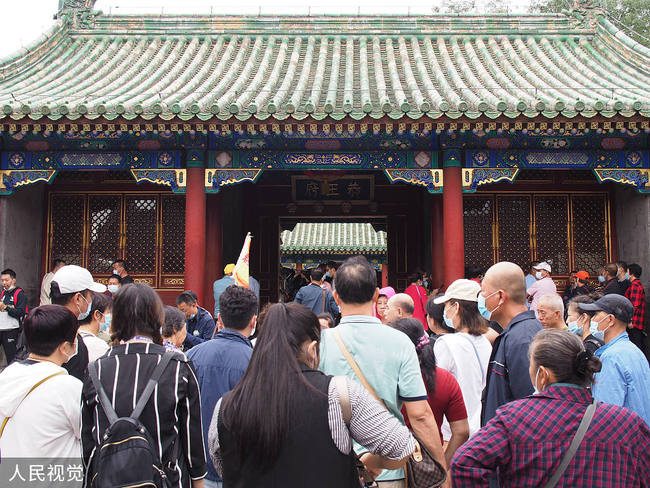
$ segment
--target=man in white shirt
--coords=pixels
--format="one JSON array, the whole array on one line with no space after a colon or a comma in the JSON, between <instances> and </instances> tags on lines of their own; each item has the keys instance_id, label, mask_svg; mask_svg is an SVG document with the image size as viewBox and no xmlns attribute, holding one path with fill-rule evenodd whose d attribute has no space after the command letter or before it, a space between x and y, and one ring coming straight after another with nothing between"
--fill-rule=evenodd
<instances>
[{"instance_id":1,"label":"man in white shirt","mask_svg":"<svg viewBox=\"0 0 650 488\"><path fill-rule=\"evenodd\" d=\"M555 284L551 277L551 267L549 263L543 261L532 268L537 272L535 276L537 280L534 284L529 287L526 292L530 302L530 310L536 311L539 298L544 295L557 293L557 289Z\"/></svg>"},{"instance_id":2,"label":"man in white shirt","mask_svg":"<svg viewBox=\"0 0 650 488\"><path fill-rule=\"evenodd\" d=\"M40 295L40 301L39 305L44 305L52 303L51 298L51 283L53 279L55 273L62 267L66 265L65 261L61 259L55 259L53 265L53 269L49 272L44 275L41 286Z\"/></svg>"},{"instance_id":3,"label":"man in white shirt","mask_svg":"<svg viewBox=\"0 0 650 488\"><path fill-rule=\"evenodd\" d=\"M69 374L61 365L76 355L78 322L74 314L61 305L45 305L34 310L25 320L23 324L25 339L30 353L27 359L12 363L0 375L0 420L3 429L0 438L0 450L3 458L77 458L81 463L81 444L80 439L82 382Z\"/></svg>"}]
</instances>

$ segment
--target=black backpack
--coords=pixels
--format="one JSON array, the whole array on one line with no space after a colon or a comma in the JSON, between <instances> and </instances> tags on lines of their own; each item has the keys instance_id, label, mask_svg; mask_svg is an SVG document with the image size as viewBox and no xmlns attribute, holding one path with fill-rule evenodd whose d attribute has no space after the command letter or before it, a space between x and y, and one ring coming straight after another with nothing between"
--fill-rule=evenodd
<instances>
[{"instance_id":1,"label":"black backpack","mask_svg":"<svg viewBox=\"0 0 650 488\"><path fill-rule=\"evenodd\" d=\"M95 448L89 460L84 482L85 488L114 488L130 486L153 488L166 488L170 486L157 450L156 443L139 418L163 372L175 354L174 352L166 352L160 360L130 416L119 418L114 410L98 377L96 361L88 365L89 375L95 388L101 406L105 413L110 424L103 434L100 445Z\"/></svg>"}]
</instances>

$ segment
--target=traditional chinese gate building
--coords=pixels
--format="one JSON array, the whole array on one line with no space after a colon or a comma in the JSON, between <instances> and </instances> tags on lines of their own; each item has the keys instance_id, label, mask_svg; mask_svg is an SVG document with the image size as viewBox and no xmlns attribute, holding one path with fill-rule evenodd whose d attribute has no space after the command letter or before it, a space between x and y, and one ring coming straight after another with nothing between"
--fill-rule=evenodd
<instances>
[{"instance_id":1,"label":"traditional chinese gate building","mask_svg":"<svg viewBox=\"0 0 650 488\"><path fill-rule=\"evenodd\" d=\"M487 265L506 258L525 266L532 258L550 259L559 280L578 267L594 273L602 263L620 256L649 267L649 203L650 51L627 37L597 9L582 1L567 15L467 17L323 16L318 17L116 16L93 11L93 0L63 1L56 25L31 45L0 62L1 226L0 262L15 269L34 302L39 281L56 256L86 266L98 277L107 278L111 259L125 257L135 278L153 285L168 299L183 289L194 289L209 307L210 284L237 255L246 232L253 232L252 272L260 281L264 300L277 300L281 222L371 222L388 232L387 280L400 289L414 267L432 267L436 285L462 276L465 264Z\"/></svg>"}]
</instances>

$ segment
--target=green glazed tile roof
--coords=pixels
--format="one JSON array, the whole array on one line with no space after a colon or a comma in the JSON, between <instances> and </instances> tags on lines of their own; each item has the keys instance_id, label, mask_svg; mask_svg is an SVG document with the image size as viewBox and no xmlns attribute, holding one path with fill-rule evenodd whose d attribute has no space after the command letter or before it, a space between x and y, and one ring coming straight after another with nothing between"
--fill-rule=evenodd
<instances>
[{"instance_id":1,"label":"green glazed tile roof","mask_svg":"<svg viewBox=\"0 0 650 488\"><path fill-rule=\"evenodd\" d=\"M281 252L293 254L354 254L358 253L365 254L369 253L380 254L387 252L386 231L375 231L371 223L298 223L292 231L286 230L281 233Z\"/></svg>"},{"instance_id":2,"label":"green glazed tile roof","mask_svg":"<svg viewBox=\"0 0 650 488\"><path fill-rule=\"evenodd\" d=\"M103 120L142 118L148 120L199 120L336 119L450 117L545 116L641 115L650 116L650 50L632 41L602 16L585 18L575 15L462 17L334 16L259 16L112 16L100 14L81 23L66 17L34 44L0 62L0 120L57 120L61 118Z\"/></svg>"}]
</instances>

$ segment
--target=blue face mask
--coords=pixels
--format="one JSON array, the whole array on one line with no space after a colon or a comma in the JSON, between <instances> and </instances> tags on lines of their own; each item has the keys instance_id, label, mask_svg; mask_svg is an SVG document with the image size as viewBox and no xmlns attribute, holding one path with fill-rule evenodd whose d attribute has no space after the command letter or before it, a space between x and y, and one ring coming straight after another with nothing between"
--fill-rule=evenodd
<instances>
[{"instance_id":1,"label":"blue face mask","mask_svg":"<svg viewBox=\"0 0 650 488\"><path fill-rule=\"evenodd\" d=\"M600 275L598 276L598 280L600 283L604 283L606 281L604 276Z\"/></svg>"},{"instance_id":2,"label":"blue face mask","mask_svg":"<svg viewBox=\"0 0 650 488\"><path fill-rule=\"evenodd\" d=\"M86 302L88 306L87 310L85 312L81 312L81 311L78 306L79 311L78 320L82 320L86 319L89 315L91 311L92 307L92 298L90 301L86 300L84 296L82 294L81 296Z\"/></svg>"},{"instance_id":3,"label":"blue face mask","mask_svg":"<svg viewBox=\"0 0 650 488\"><path fill-rule=\"evenodd\" d=\"M325 273L325 278L331 278L331 274L329 271Z\"/></svg>"},{"instance_id":4,"label":"blue face mask","mask_svg":"<svg viewBox=\"0 0 650 488\"><path fill-rule=\"evenodd\" d=\"M100 329L103 333L104 332L108 331L110 327L112 318L112 314L108 313L104 313L104 322L100 323Z\"/></svg>"},{"instance_id":5,"label":"blue face mask","mask_svg":"<svg viewBox=\"0 0 650 488\"><path fill-rule=\"evenodd\" d=\"M583 329L582 327L578 325L578 321L572 321L567 324L568 326L569 332L579 335L582 335Z\"/></svg>"},{"instance_id":6,"label":"blue face mask","mask_svg":"<svg viewBox=\"0 0 650 488\"><path fill-rule=\"evenodd\" d=\"M443 319L446 326L452 329L455 329L455 327L452 319L454 318L452 316L451 318L446 315L446 311L447 310L443 309ZM454 316L456 315L455 313Z\"/></svg>"},{"instance_id":7,"label":"blue face mask","mask_svg":"<svg viewBox=\"0 0 650 488\"><path fill-rule=\"evenodd\" d=\"M590 333L597 339L603 341L605 340L604 336L607 329L608 329L612 326L611 325L606 328L603 330L598 330L598 327L601 322L607 318L607 316L605 317L599 321L594 321L592 320L590 324Z\"/></svg>"},{"instance_id":8,"label":"blue face mask","mask_svg":"<svg viewBox=\"0 0 650 488\"><path fill-rule=\"evenodd\" d=\"M191 320L195 318L196 317L196 313L192 314L191 314L189 318L189 320Z\"/></svg>"},{"instance_id":9,"label":"blue face mask","mask_svg":"<svg viewBox=\"0 0 650 488\"><path fill-rule=\"evenodd\" d=\"M484 298L481 291L478 295L478 301L477 306L480 314L487 320L491 320L491 316L494 311L499 308L499 305L491 311L487 309L486 304L486 299L489 298L498 292L498 290Z\"/></svg>"}]
</instances>

